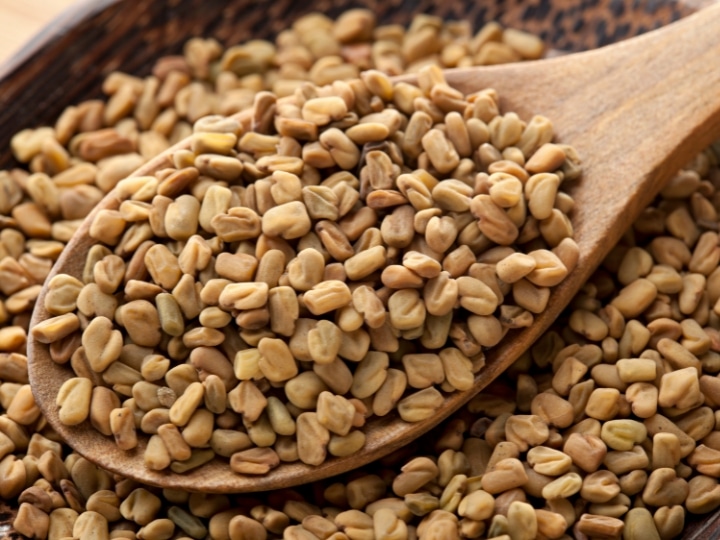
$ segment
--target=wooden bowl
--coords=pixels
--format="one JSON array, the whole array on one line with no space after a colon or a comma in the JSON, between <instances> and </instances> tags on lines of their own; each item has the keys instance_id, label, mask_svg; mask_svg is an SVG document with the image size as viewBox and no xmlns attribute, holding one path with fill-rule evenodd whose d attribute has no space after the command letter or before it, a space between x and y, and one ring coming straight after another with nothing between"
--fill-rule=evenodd
<instances>
[{"instance_id":1,"label":"wooden bowl","mask_svg":"<svg viewBox=\"0 0 720 540\"><path fill-rule=\"evenodd\" d=\"M466 19L477 29L487 21L496 20L505 26L523 29L541 36L551 48L563 51L578 51L597 47L636 35L669 23L696 10L713 0L496 0L461 1L423 0L276 0L270 3L247 0L170 0L166 3L147 0L83 0L81 4L65 13L32 40L14 57L0 67L0 168L13 165L8 143L13 134L26 127L52 125L66 106L93 97L99 97L102 80L110 71L119 70L139 75L148 75L156 59L163 55L180 53L183 42L193 36L213 36L227 46L254 38L271 38L302 15L315 10L334 18L350 7L370 7L381 22L407 24L415 13L430 13L446 19Z\"/></svg>"},{"instance_id":2,"label":"wooden bowl","mask_svg":"<svg viewBox=\"0 0 720 540\"><path fill-rule=\"evenodd\" d=\"M16 166L9 149L9 139L21 129L52 124L65 107L86 99L100 97L102 80L111 71L118 70L143 76L149 74L156 59L163 55L180 53L183 42L192 36L213 36L227 46L254 38L271 38L300 16L311 11L320 11L333 18L350 7L370 7L381 22L407 24L415 13L430 13L446 19L466 19L477 29L487 21L496 20L509 27L523 29L541 36L550 48L562 51L575 51L593 48L633 36L669 23L696 10L710 0L663 1L659 0L529 0L486 1L396 0L318 0L314 1L280 0L270 3L247 0L170 0L163 2L148 0L97 0L84 2L64 14L34 39L16 56L0 67L0 169ZM720 514L689 524L684 538L711 538L720 519Z\"/></svg>"}]
</instances>

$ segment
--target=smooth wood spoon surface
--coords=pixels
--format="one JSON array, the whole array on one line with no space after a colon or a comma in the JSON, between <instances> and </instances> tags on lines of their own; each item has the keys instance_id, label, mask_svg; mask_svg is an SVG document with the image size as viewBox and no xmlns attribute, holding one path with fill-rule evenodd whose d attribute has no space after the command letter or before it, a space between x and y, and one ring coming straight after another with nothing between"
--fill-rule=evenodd
<instances>
[{"instance_id":1,"label":"smooth wood spoon surface","mask_svg":"<svg viewBox=\"0 0 720 540\"><path fill-rule=\"evenodd\" d=\"M241 476L232 472L225 461L216 460L186 474L150 471L143 465L144 442L131 452L120 451L112 440L99 434L86 422L72 428L59 423L55 401L61 383L73 375L69 367L57 365L50 358L47 346L31 339L28 343L30 381L36 399L50 423L77 452L106 469L157 486L207 492L247 492L281 488L324 478L361 466L411 442L450 415L512 364L553 322L628 227L674 173L720 135L720 5L715 5L659 30L597 50L528 63L447 71L447 81L466 94L492 86L501 96L501 111L516 111L525 121L539 113L553 120L557 141L575 146L583 161L583 177L571 193L576 203L572 220L581 255L576 269L552 293L548 306L531 327L508 336L487 354L487 364L476 377L473 389L449 395L438 414L430 420L408 425L395 414L369 420L364 429L367 436L365 449L349 458L332 458L317 468L300 463L282 464L265 476ZM99 208L117 208L120 202L111 192L74 235L50 274L66 273L80 277L88 249L95 243L88 236L89 225ZM172 164L167 152L142 167L136 174L145 175ZM45 287L36 302L31 326L49 317L44 307Z\"/></svg>"}]
</instances>

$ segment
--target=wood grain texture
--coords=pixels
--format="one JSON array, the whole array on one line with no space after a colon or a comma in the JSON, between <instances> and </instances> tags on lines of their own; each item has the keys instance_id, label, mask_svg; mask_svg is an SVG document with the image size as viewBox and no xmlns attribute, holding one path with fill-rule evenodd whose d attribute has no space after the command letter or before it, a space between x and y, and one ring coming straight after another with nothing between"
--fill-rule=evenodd
<instances>
[{"instance_id":1,"label":"wood grain texture","mask_svg":"<svg viewBox=\"0 0 720 540\"><path fill-rule=\"evenodd\" d=\"M449 83L467 94L491 86L500 93L502 109L515 111L524 119L540 112L553 120L558 140L572 144L583 158L583 179L571 192L576 202L572 221L580 251L578 266L552 293L548 306L531 327L506 337L500 345L487 353L487 365L477 374L472 390L450 394L437 414L429 420L408 425L395 414L369 420L364 429L367 437L363 452L344 458L335 458L315 467L299 463L283 464L261 478L235 475L221 459L183 475L146 470L142 458L146 439L132 452L119 451L112 440L99 434L86 422L72 428L59 423L55 399L63 381L73 376L72 369L52 362L47 345L28 339L30 378L38 402L52 426L79 452L106 469L155 485L207 492L247 492L282 488L327 477L359 467L411 442L446 418L503 372L550 326L639 213L653 199L667 178L720 135L720 94L713 91L720 86L720 21L720 3L660 30L602 49L529 63L451 71L447 73ZM112 191L86 220L70 242L50 274L65 273L81 278L87 252L95 242L88 235L90 224L99 209L117 209L119 201ZM171 150L139 169L136 175L149 175L171 163ZM45 288L38 298L31 326L50 317L44 307ZM708 96L703 100L694 99L696 95Z\"/></svg>"}]
</instances>

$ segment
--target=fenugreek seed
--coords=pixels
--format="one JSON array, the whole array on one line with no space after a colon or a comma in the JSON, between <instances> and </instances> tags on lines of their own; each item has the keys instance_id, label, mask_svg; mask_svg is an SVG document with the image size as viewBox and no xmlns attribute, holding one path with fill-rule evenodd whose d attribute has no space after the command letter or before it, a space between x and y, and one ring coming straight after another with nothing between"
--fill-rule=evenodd
<instances>
[{"instance_id":1,"label":"fenugreek seed","mask_svg":"<svg viewBox=\"0 0 720 540\"><path fill-rule=\"evenodd\" d=\"M658 404L662 407L675 407L682 409L694 407L702 403L703 399L700 389L697 370L692 366L662 375L658 398Z\"/></svg>"},{"instance_id":2,"label":"fenugreek seed","mask_svg":"<svg viewBox=\"0 0 720 540\"><path fill-rule=\"evenodd\" d=\"M408 378L408 383L411 387L420 389L429 387L433 385L442 383L445 377L443 365L439 355L426 353L424 354L409 354L402 357L403 366Z\"/></svg>"},{"instance_id":3,"label":"fenugreek seed","mask_svg":"<svg viewBox=\"0 0 720 540\"><path fill-rule=\"evenodd\" d=\"M567 396L571 388L581 380L588 370L587 366L573 357L569 357L561 363L552 379L552 386L555 391L562 396Z\"/></svg>"},{"instance_id":4,"label":"fenugreek seed","mask_svg":"<svg viewBox=\"0 0 720 540\"><path fill-rule=\"evenodd\" d=\"M77 425L83 422L89 416L92 393L92 382L85 378L75 377L65 381L58 392L56 403L59 408L58 416L61 422L66 425Z\"/></svg>"},{"instance_id":5,"label":"fenugreek seed","mask_svg":"<svg viewBox=\"0 0 720 540\"><path fill-rule=\"evenodd\" d=\"M460 301L460 305L469 311L477 315L491 315L497 307L498 303L497 297L490 287L478 279L473 278L469 276L462 276L457 279L458 292Z\"/></svg>"},{"instance_id":6,"label":"fenugreek seed","mask_svg":"<svg viewBox=\"0 0 720 540\"><path fill-rule=\"evenodd\" d=\"M399 402L397 408L402 419L408 422L416 422L428 418L434 414L441 405L444 399L441 393L433 387L430 387L408 395Z\"/></svg>"},{"instance_id":7,"label":"fenugreek seed","mask_svg":"<svg viewBox=\"0 0 720 540\"><path fill-rule=\"evenodd\" d=\"M34 326L32 330L33 337L40 342L47 344L58 341L66 337L79 328L79 320L74 313L67 313L43 321Z\"/></svg>"},{"instance_id":8,"label":"fenugreek seed","mask_svg":"<svg viewBox=\"0 0 720 540\"><path fill-rule=\"evenodd\" d=\"M170 419L172 423L178 426L185 426L189 421L191 417L203 400L204 394L204 386L199 382L192 382L177 399L170 409Z\"/></svg>"},{"instance_id":9,"label":"fenugreek seed","mask_svg":"<svg viewBox=\"0 0 720 540\"><path fill-rule=\"evenodd\" d=\"M548 425L563 428L569 427L573 422L574 417L573 396L573 390L579 386L577 384L571 391L568 400L549 392L544 392L539 394L534 397L531 403L531 412L545 421Z\"/></svg>"},{"instance_id":10,"label":"fenugreek seed","mask_svg":"<svg viewBox=\"0 0 720 540\"><path fill-rule=\"evenodd\" d=\"M165 245L157 244L149 248L144 256L145 264L154 282L166 289L172 289L177 283L181 277L182 272L178 264L178 260Z\"/></svg>"},{"instance_id":11,"label":"fenugreek seed","mask_svg":"<svg viewBox=\"0 0 720 540\"><path fill-rule=\"evenodd\" d=\"M497 263L496 270L498 277L507 283L513 283L520 280L534 270L536 266L536 262L534 258L528 255L520 253L513 253Z\"/></svg>"},{"instance_id":12,"label":"fenugreek seed","mask_svg":"<svg viewBox=\"0 0 720 540\"><path fill-rule=\"evenodd\" d=\"M245 240L258 237L261 232L262 222L260 217L252 208L236 207L227 209L227 213L219 213L213 216L210 221L210 226L222 241L231 242Z\"/></svg>"},{"instance_id":13,"label":"fenugreek seed","mask_svg":"<svg viewBox=\"0 0 720 540\"><path fill-rule=\"evenodd\" d=\"M298 201L293 201L272 208L265 213L262 218L262 229L263 233L271 237L278 236L285 239L293 239L301 237L308 233L311 227L311 222L304 204Z\"/></svg>"},{"instance_id":14,"label":"fenugreek seed","mask_svg":"<svg viewBox=\"0 0 720 540\"><path fill-rule=\"evenodd\" d=\"M542 173L531 176L525 184L525 195L528 201L528 208L535 219L541 220L549 218L552 212L560 181L557 175L550 173Z\"/></svg>"},{"instance_id":15,"label":"fenugreek seed","mask_svg":"<svg viewBox=\"0 0 720 540\"><path fill-rule=\"evenodd\" d=\"M218 298L219 306L224 309L248 310L264 307L267 301L269 290L267 283L231 283L224 287Z\"/></svg>"},{"instance_id":16,"label":"fenugreek seed","mask_svg":"<svg viewBox=\"0 0 720 540\"><path fill-rule=\"evenodd\" d=\"M171 471L177 474L184 474L184 473L202 466L215 458L215 455L213 451L209 449L194 449L190 459L183 461L175 461L170 466Z\"/></svg>"},{"instance_id":17,"label":"fenugreek seed","mask_svg":"<svg viewBox=\"0 0 720 540\"><path fill-rule=\"evenodd\" d=\"M298 456L302 462L312 465L318 465L325 460L327 443L328 445L330 438L329 432L319 421L318 415L314 413L302 413L297 419Z\"/></svg>"},{"instance_id":18,"label":"fenugreek seed","mask_svg":"<svg viewBox=\"0 0 720 540\"><path fill-rule=\"evenodd\" d=\"M125 229L126 223L118 211L110 210L100 210L96 216L90 228L89 233L91 237L108 245L112 246L116 245Z\"/></svg>"},{"instance_id":19,"label":"fenugreek seed","mask_svg":"<svg viewBox=\"0 0 720 540\"><path fill-rule=\"evenodd\" d=\"M487 347L495 346L502 338L505 332L499 320L493 316L481 316L473 315L468 318L468 330L472 337L479 345Z\"/></svg>"},{"instance_id":20,"label":"fenugreek seed","mask_svg":"<svg viewBox=\"0 0 720 540\"><path fill-rule=\"evenodd\" d=\"M515 501L510 504L507 515L508 519L509 531L511 538L524 539L532 539L537 536L538 528L537 518L534 508L528 503L519 501Z\"/></svg>"},{"instance_id":21,"label":"fenugreek seed","mask_svg":"<svg viewBox=\"0 0 720 540\"><path fill-rule=\"evenodd\" d=\"M472 361L459 350L454 348L446 348L441 351L439 356L442 363L446 382L456 389L461 391L469 389L472 385L474 380Z\"/></svg>"},{"instance_id":22,"label":"fenugreek seed","mask_svg":"<svg viewBox=\"0 0 720 540\"><path fill-rule=\"evenodd\" d=\"M257 421L267 405L267 399L252 381L242 381L242 382L230 392L227 396L228 403L235 412L243 415L243 418L249 422L253 422Z\"/></svg>"},{"instance_id":23,"label":"fenugreek seed","mask_svg":"<svg viewBox=\"0 0 720 540\"><path fill-rule=\"evenodd\" d=\"M374 396L372 407L373 413L379 416L384 416L393 410L398 402L404 394L407 384L407 377L404 372L396 369L388 369L385 380Z\"/></svg>"},{"instance_id":24,"label":"fenugreek seed","mask_svg":"<svg viewBox=\"0 0 720 540\"><path fill-rule=\"evenodd\" d=\"M211 437L210 445L215 453L224 457L230 457L235 453L245 450L253 445L246 433L233 430L215 429Z\"/></svg>"},{"instance_id":25,"label":"fenugreek seed","mask_svg":"<svg viewBox=\"0 0 720 540\"><path fill-rule=\"evenodd\" d=\"M227 155L234 148L238 138L233 133L218 133L200 132L193 134L191 144L191 149L196 155L201 154L216 154Z\"/></svg>"},{"instance_id":26,"label":"fenugreek seed","mask_svg":"<svg viewBox=\"0 0 720 540\"><path fill-rule=\"evenodd\" d=\"M348 112L347 105L343 99L334 95L329 97L317 98L306 101L302 108L302 116L304 120L315 123L320 126L325 125L333 121L342 119Z\"/></svg>"},{"instance_id":27,"label":"fenugreek seed","mask_svg":"<svg viewBox=\"0 0 720 540\"><path fill-rule=\"evenodd\" d=\"M318 396L317 409L317 416L318 422L332 432L343 437L349 433L355 413L355 408L350 402L341 396L335 396L329 392L323 392Z\"/></svg>"},{"instance_id":28,"label":"fenugreek seed","mask_svg":"<svg viewBox=\"0 0 720 540\"><path fill-rule=\"evenodd\" d=\"M403 289L394 293L388 300L388 309L390 321L393 326L398 329L403 330L421 327L425 320L426 312L426 308L425 304L420 297L419 292L415 289Z\"/></svg>"},{"instance_id":29,"label":"fenugreek seed","mask_svg":"<svg viewBox=\"0 0 720 540\"><path fill-rule=\"evenodd\" d=\"M635 446L631 451L609 451L603 462L608 469L616 474L623 474L638 469L646 467L649 463L649 459L643 448L639 446Z\"/></svg>"},{"instance_id":30,"label":"fenugreek seed","mask_svg":"<svg viewBox=\"0 0 720 540\"><path fill-rule=\"evenodd\" d=\"M662 355L672 366L675 370L681 370L690 367L694 367L699 375L701 371L700 363L696 356L689 351L674 339L664 338L657 341L657 349Z\"/></svg>"},{"instance_id":31,"label":"fenugreek seed","mask_svg":"<svg viewBox=\"0 0 720 540\"><path fill-rule=\"evenodd\" d=\"M334 361L340 349L342 338L342 332L336 325L329 321L321 320L315 327L308 332L308 347L309 353L313 360L321 364L328 364Z\"/></svg>"},{"instance_id":32,"label":"fenugreek seed","mask_svg":"<svg viewBox=\"0 0 720 540\"><path fill-rule=\"evenodd\" d=\"M507 420L505 427L507 440L516 444L521 451L525 451L532 446L536 446L545 442L549 435L548 427L540 418L534 415L515 415Z\"/></svg>"},{"instance_id":33,"label":"fenugreek seed","mask_svg":"<svg viewBox=\"0 0 720 540\"><path fill-rule=\"evenodd\" d=\"M321 281L325 265L325 261L323 256L318 250L311 248L301 250L296 257L287 264L288 279L290 284L295 290L302 291L306 291L311 289L315 285Z\"/></svg>"},{"instance_id":34,"label":"fenugreek seed","mask_svg":"<svg viewBox=\"0 0 720 540\"><path fill-rule=\"evenodd\" d=\"M615 450L631 450L635 444L639 444L645 440L647 436L647 431L644 425L637 421L621 419L622 420L611 420L603 424L601 435L602 440L609 447Z\"/></svg>"},{"instance_id":35,"label":"fenugreek seed","mask_svg":"<svg viewBox=\"0 0 720 540\"><path fill-rule=\"evenodd\" d=\"M156 307L146 300L135 300L121 306L119 313L119 319L132 340L137 345L148 347L152 347L158 344L161 339L161 327L158 313ZM116 314L116 321L118 318L118 314Z\"/></svg>"},{"instance_id":36,"label":"fenugreek seed","mask_svg":"<svg viewBox=\"0 0 720 540\"><path fill-rule=\"evenodd\" d=\"M262 338L258 345L258 350L260 357L257 362L258 368L267 379L276 382L281 382L286 381L297 375L298 369L296 361L288 346L284 341L278 339Z\"/></svg>"},{"instance_id":37,"label":"fenugreek seed","mask_svg":"<svg viewBox=\"0 0 720 540\"><path fill-rule=\"evenodd\" d=\"M563 448L564 453L570 456L574 464L587 472L593 472L602 464L607 452L607 447L600 437L588 434L584 435L574 433L569 436Z\"/></svg>"},{"instance_id":38,"label":"fenugreek seed","mask_svg":"<svg viewBox=\"0 0 720 540\"><path fill-rule=\"evenodd\" d=\"M12 523L13 528L20 534L30 538L46 538L50 524L50 519L47 513L43 511L39 508L27 502L24 502L20 504L16 517Z\"/></svg>"},{"instance_id":39,"label":"fenugreek seed","mask_svg":"<svg viewBox=\"0 0 720 540\"><path fill-rule=\"evenodd\" d=\"M93 371L100 373L106 370L113 362L119 358L121 353L123 342L122 333L114 328L112 321L102 316L93 319L82 334L82 343L88 363Z\"/></svg>"},{"instance_id":40,"label":"fenugreek seed","mask_svg":"<svg viewBox=\"0 0 720 540\"><path fill-rule=\"evenodd\" d=\"M649 418L657 412L657 405L658 391L657 387L650 383L634 383L629 386L625 392L625 397L631 405L633 413L640 418Z\"/></svg>"},{"instance_id":41,"label":"fenugreek seed","mask_svg":"<svg viewBox=\"0 0 720 540\"><path fill-rule=\"evenodd\" d=\"M163 470L170 466L171 462L171 457L168 451L168 447L159 435L152 435L149 439L143 457L145 466L149 469L154 470Z\"/></svg>"},{"instance_id":42,"label":"fenugreek seed","mask_svg":"<svg viewBox=\"0 0 720 540\"><path fill-rule=\"evenodd\" d=\"M138 442L134 422L133 411L128 408L124 407L115 409L110 414L110 427L115 440L116 445L121 449L125 450L129 450L136 447Z\"/></svg>"},{"instance_id":43,"label":"fenugreek seed","mask_svg":"<svg viewBox=\"0 0 720 540\"><path fill-rule=\"evenodd\" d=\"M490 195L476 195L471 202L470 209L474 216L478 219L477 226L481 232L491 240L501 245L509 245L513 243L519 234L517 227L503 210L493 202Z\"/></svg>"},{"instance_id":44,"label":"fenugreek seed","mask_svg":"<svg viewBox=\"0 0 720 540\"><path fill-rule=\"evenodd\" d=\"M305 293L303 299L306 307L315 315L321 315L344 307L350 303L352 299L351 293L347 285L343 282L335 280L320 282L310 290Z\"/></svg>"},{"instance_id":45,"label":"fenugreek seed","mask_svg":"<svg viewBox=\"0 0 720 540\"><path fill-rule=\"evenodd\" d=\"M550 476L559 476L567 472L572 464L571 458L567 454L551 448L543 446L537 446L532 448L528 452L528 462L533 468L538 473Z\"/></svg>"},{"instance_id":46,"label":"fenugreek seed","mask_svg":"<svg viewBox=\"0 0 720 540\"><path fill-rule=\"evenodd\" d=\"M577 524L578 531L589 536L593 536L618 537L622 532L625 524L619 519L607 516L588 514L583 514Z\"/></svg>"},{"instance_id":47,"label":"fenugreek seed","mask_svg":"<svg viewBox=\"0 0 720 540\"><path fill-rule=\"evenodd\" d=\"M552 481L542 489L542 498L549 499L566 498L580 491L582 484L582 479L577 473L569 472Z\"/></svg>"},{"instance_id":48,"label":"fenugreek seed","mask_svg":"<svg viewBox=\"0 0 720 540\"><path fill-rule=\"evenodd\" d=\"M109 436L113 435L110 423L110 415L111 411L120 407L120 401L118 396L108 388L104 387L94 387L92 391L92 395L89 416L90 421L94 428L104 435Z\"/></svg>"}]
</instances>

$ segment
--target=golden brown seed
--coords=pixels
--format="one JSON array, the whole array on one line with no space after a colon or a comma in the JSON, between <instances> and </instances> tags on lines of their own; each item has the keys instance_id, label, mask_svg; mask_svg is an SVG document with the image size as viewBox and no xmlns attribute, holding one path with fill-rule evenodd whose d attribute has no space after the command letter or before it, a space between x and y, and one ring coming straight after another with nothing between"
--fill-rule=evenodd
<instances>
[{"instance_id":1,"label":"golden brown seed","mask_svg":"<svg viewBox=\"0 0 720 540\"><path fill-rule=\"evenodd\" d=\"M317 98L306 101L302 108L302 116L304 120L320 125L326 125L332 121L342 119L348 112L346 103L342 98L335 96Z\"/></svg>"},{"instance_id":2,"label":"golden brown seed","mask_svg":"<svg viewBox=\"0 0 720 540\"><path fill-rule=\"evenodd\" d=\"M552 251L544 250L536 250L528 254L536 260L536 267L527 275L527 279L536 285L544 287L552 287L557 285L567 276L568 270L559 258Z\"/></svg>"},{"instance_id":3,"label":"golden brown seed","mask_svg":"<svg viewBox=\"0 0 720 540\"><path fill-rule=\"evenodd\" d=\"M677 370L662 376L658 396L658 404L662 407L676 407L680 409L684 409L696 406L702 403L703 399L700 389L697 370L693 367L686 368Z\"/></svg>"},{"instance_id":4,"label":"golden brown seed","mask_svg":"<svg viewBox=\"0 0 720 540\"><path fill-rule=\"evenodd\" d=\"M453 308L458 298L459 288L457 281L451 278L449 272L442 272L436 277L428 280L423 291L423 296L427 312L432 315L441 316L450 312Z\"/></svg>"},{"instance_id":5,"label":"golden brown seed","mask_svg":"<svg viewBox=\"0 0 720 540\"><path fill-rule=\"evenodd\" d=\"M92 382L88 379L79 377L75 377L65 381L58 392L56 403L59 408L58 416L61 422L66 425L77 425L83 422L89 416L92 393Z\"/></svg>"},{"instance_id":6,"label":"golden brown seed","mask_svg":"<svg viewBox=\"0 0 720 540\"><path fill-rule=\"evenodd\" d=\"M146 300L135 300L121 306L120 311L120 321L135 344L147 347L152 347L158 344L161 339L161 329L159 317L156 307Z\"/></svg>"},{"instance_id":7,"label":"golden brown seed","mask_svg":"<svg viewBox=\"0 0 720 540\"><path fill-rule=\"evenodd\" d=\"M471 203L470 209L473 214L478 220L477 225L481 232L491 240L496 243L502 245L510 245L517 239L519 232L517 227L503 210L493 202L491 196L481 194L474 197Z\"/></svg>"},{"instance_id":8,"label":"golden brown seed","mask_svg":"<svg viewBox=\"0 0 720 540\"><path fill-rule=\"evenodd\" d=\"M262 338L258 345L258 350L260 357L257 362L258 368L266 378L274 382L281 382L289 380L298 373L298 369L297 364L287 344L280 339Z\"/></svg>"},{"instance_id":9,"label":"golden brown seed","mask_svg":"<svg viewBox=\"0 0 720 540\"><path fill-rule=\"evenodd\" d=\"M116 445L121 449L125 450L129 450L137 446L137 435L135 429L133 414L131 409L124 407L115 409L110 414L110 427L115 440Z\"/></svg>"},{"instance_id":10,"label":"golden brown seed","mask_svg":"<svg viewBox=\"0 0 720 540\"><path fill-rule=\"evenodd\" d=\"M267 302L269 290L267 283L231 283L224 287L218 298L219 306L224 309L249 310L263 307Z\"/></svg>"},{"instance_id":11,"label":"golden brown seed","mask_svg":"<svg viewBox=\"0 0 720 540\"><path fill-rule=\"evenodd\" d=\"M269 290L267 307L269 311L271 328L275 333L287 336L293 335L295 328L295 323L299 316L299 309L296 292L290 287L286 286L276 287Z\"/></svg>"},{"instance_id":12,"label":"golden brown seed","mask_svg":"<svg viewBox=\"0 0 720 540\"><path fill-rule=\"evenodd\" d=\"M95 372L100 373L104 371L116 360L120 357L123 341L122 333L114 328L112 321L102 316L93 319L82 334L82 344L84 348L85 355L91 368Z\"/></svg>"},{"instance_id":13,"label":"golden brown seed","mask_svg":"<svg viewBox=\"0 0 720 540\"><path fill-rule=\"evenodd\" d=\"M329 321L325 320L320 320L317 325L308 332L308 350L310 355L315 362L322 364L328 364L334 361L340 349L342 341L342 331L336 325Z\"/></svg>"},{"instance_id":14,"label":"golden brown seed","mask_svg":"<svg viewBox=\"0 0 720 540\"><path fill-rule=\"evenodd\" d=\"M479 315L491 315L497 307L498 303L497 297L490 287L480 280L469 276L462 276L456 279L457 282L460 305L472 313Z\"/></svg>"},{"instance_id":15,"label":"golden brown seed","mask_svg":"<svg viewBox=\"0 0 720 540\"><path fill-rule=\"evenodd\" d=\"M325 391L318 396L317 407L317 421L331 432L341 436L347 435L351 429L354 416L356 412L355 407L348 400L341 396L333 395L332 393Z\"/></svg>"},{"instance_id":16,"label":"golden brown seed","mask_svg":"<svg viewBox=\"0 0 720 540\"><path fill-rule=\"evenodd\" d=\"M406 330L422 326L425 320L426 310L425 304L416 289L403 289L394 293L388 300L388 310L391 324L396 328L402 330Z\"/></svg>"},{"instance_id":17,"label":"golden brown seed","mask_svg":"<svg viewBox=\"0 0 720 540\"><path fill-rule=\"evenodd\" d=\"M527 475L520 461L514 458L506 458L497 462L494 469L483 476L481 482L483 490L491 494L497 494L507 490L522 486L528 479Z\"/></svg>"},{"instance_id":18,"label":"golden brown seed","mask_svg":"<svg viewBox=\"0 0 720 540\"><path fill-rule=\"evenodd\" d=\"M233 471L240 474L255 474L259 475L266 474L281 463L275 451L270 448L252 448L247 450L243 450L232 454L230 461L230 466Z\"/></svg>"},{"instance_id":19,"label":"golden brown seed","mask_svg":"<svg viewBox=\"0 0 720 540\"><path fill-rule=\"evenodd\" d=\"M454 389L462 391L471 388L474 380L472 361L458 349L454 348L446 348L441 351L439 355L442 364L446 382Z\"/></svg>"},{"instance_id":20,"label":"golden brown seed","mask_svg":"<svg viewBox=\"0 0 720 540\"><path fill-rule=\"evenodd\" d=\"M537 264L534 258L526 254L520 253L513 253L497 263L496 270L498 277L506 283L513 283L520 280L534 270Z\"/></svg>"},{"instance_id":21,"label":"golden brown seed","mask_svg":"<svg viewBox=\"0 0 720 540\"><path fill-rule=\"evenodd\" d=\"M329 431L320 423L316 413L302 413L297 420L298 456L302 462L312 465L320 465L325 459L327 445L330 439Z\"/></svg>"},{"instance_id":22,"label":"golden brown seed","mask_svg":"<svg viewBox=\"0 0 720 540\"><path fill-rule=\"evenodd\" d=\"M348 305L352 299L351 293L347 285L343 282L335 280L330 280L316 284L310 291L306 292L303 298L306 307L315 315L321 315L341 308Z\"/></svg>"},{"instance_id":23,"label":"golden brown seed","mask_svg":"<svg viewBox=\"0 0 720 540\"><path fill-rule=\"evenodd\" d=\"M356 369L353 378L353 383L351 387L351 392L354 397L361 399L369 397L377 391L385 381L389 364L389 358L386 353L371 351L361 360Z\"/></svg>"},{"instance_id":24,"label":"golden brown seed","mask_svg":"<svg viewBox=\"0 0 720 540\"><path fill-rule=\"evenodd\" d=\"M302 237L310 231L311 226L311 222L304 204L298 201L293 201L269 209L262 217L262 230L264 234L273 237L278 236L285 239L293 239Z\"/></svg>"},{"instance_id":25,"label":"golden brown seed","mask_svg":"<svg viewBox=\"0 0 720 540\"><path fill-rule=\"evenodd\" d=\"M411 394L402 399L398 404L398 411L402 419L409 422L416 422L431 417L441 405L443 401L443 396L435 388L430 387Z\"/></svg>"}]
</instances>

